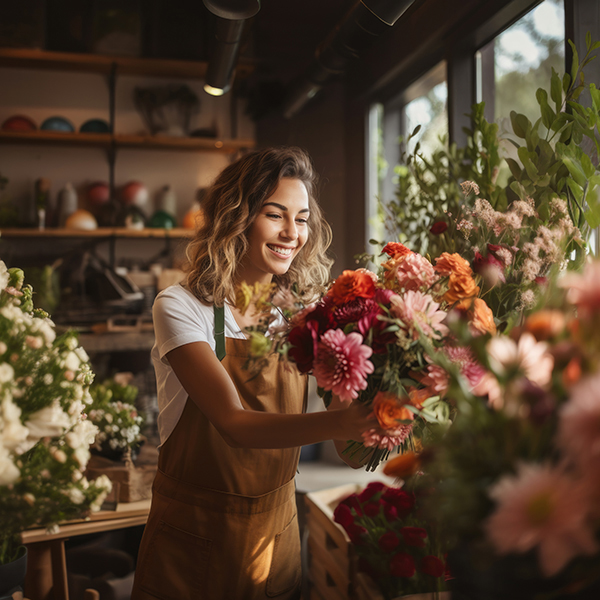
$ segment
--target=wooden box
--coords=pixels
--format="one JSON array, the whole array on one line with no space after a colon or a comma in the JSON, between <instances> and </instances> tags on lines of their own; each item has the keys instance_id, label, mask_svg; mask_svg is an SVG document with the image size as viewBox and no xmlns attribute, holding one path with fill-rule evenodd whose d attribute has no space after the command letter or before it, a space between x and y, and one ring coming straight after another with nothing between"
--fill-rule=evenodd
<instances>
[{"instance_id":1,"label":"wooden box","mask_svg":"<svg viewBox=\"0 0 600 600\"><path fill-rule=\"evenodd\" d=\"M86 469L86 477L91 480L106 474L113 484L113 490L107 500L115 502L133 502L150 498L152 485L157 469L158 454L156 450L147 447L147 443L142 449L138 458L133 465L120 461L114 461L99 455L92 455Z\"/></svg>"},{"instance_id":2,"label":"wooden box","mask_svg":"<svg viewBox=\"0 0 600 600\"><path fill-rule=\"evenodd\" d=\"M353 568L354 557L349 538L343 528L333 521L333 511L341 500L351 494L362 490L360 485L351 484L306 494L305 498L308 553L308 577L310 584L310 593L309 600L347 600L354 597Z\"/></svg>"}]
</instances>

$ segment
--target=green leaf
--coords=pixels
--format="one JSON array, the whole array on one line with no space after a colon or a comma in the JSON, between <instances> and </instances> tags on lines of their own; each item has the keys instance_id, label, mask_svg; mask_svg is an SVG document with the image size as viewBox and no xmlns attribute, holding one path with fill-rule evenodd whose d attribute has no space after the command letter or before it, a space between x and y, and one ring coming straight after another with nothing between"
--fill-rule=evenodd
<instances>
[{"instance_id":1,"label":"green leaf","mask_svg":"<svg viewBox=\"0 0 600 600\"><path fill-rule=\"evenodd\" d=\"M561 80L557 72L552 67L551 86L550 91L551 97L554 102L557 114L561 110L563 101L562 95L563 93L561 82Z\"/></svg>"},{"instance_id":2,"label":"green leaf","mask_svg":"<svg viewBox=\"0 0 600 600\"><path fill-rule=\"evenodd\" d=\"M522 172L521 167L518 162L511 158L506 158L506 161L512 174L515 179L519 180Z\"/></svg>"},{"instance_id":3,"label":"green leaf","mask_svg":"<svg viewBox=\"0 0 600 600\"><path fill-rule=\"evenodd\" d=\"M510 116L513 131L519 138L525 139L527 133L531 128L531 124L525 115L514 112L516 111L511 111Z\"/></svg>"},{"instance_id":4,"label":"green leaf","mask_svg":"<svg viewBox=\"0 0 600 600\"><path fill-rule=\"evenodd\" d=\"M549 105L548 102L548 95L546 91L542 88L538 88L536 92L536 97L541 110L541 118L542 122L546 128L550 129L553 121L555 117L555 113Z\"/></svg>"}]
</instances>

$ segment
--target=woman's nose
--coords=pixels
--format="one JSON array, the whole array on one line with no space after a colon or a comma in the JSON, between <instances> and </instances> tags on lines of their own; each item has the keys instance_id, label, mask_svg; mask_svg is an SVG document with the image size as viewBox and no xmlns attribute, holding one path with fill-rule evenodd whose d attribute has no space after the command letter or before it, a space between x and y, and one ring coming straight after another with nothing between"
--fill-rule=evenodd
<instances>
[{"instance_id":1,"label":"woman's nose","mask_svg":"<svg viewBox=\"0 0 600 600\"><path fill-rule=\"evenodd\" d=\"M298 238L298 231L297 224L293 221L286 222L282 232L285 238L294 240Z\"/></svg>"}]
</instances>

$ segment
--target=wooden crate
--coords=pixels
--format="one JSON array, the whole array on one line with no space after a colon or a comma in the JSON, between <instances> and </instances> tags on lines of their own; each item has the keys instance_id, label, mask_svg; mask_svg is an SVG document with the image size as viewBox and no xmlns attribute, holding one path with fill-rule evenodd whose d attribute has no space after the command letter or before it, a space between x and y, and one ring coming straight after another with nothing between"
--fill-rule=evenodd
<instances>
[{"instance_id":1,"label":"wooden crate","mask_svg":"<svg viewBox=\"0 0 600 600\"><path fill-rule=\"evenodd\" d=\"M308 532L309 569L308 576L310 583L310 600L347 600L353 596L354 553L349 539L343 528L333 521L333 512L340 500L362 489L359 485L352 484L305 494L306 524Z\"/></svg>"},{"instance_id":2,"label":"wooden crate","mask_svg":"<svg viewBox=\"0 0 600 600\"><path fill-rule=\"evenodd\" d=\"M385 600L383 594L380 592L375 583L367 574L358 572L354 577L354 586L355 600ZM403 595L395 598L392 600L451 600L451 591L438 592Z\"/></svg>"}]
</instances>

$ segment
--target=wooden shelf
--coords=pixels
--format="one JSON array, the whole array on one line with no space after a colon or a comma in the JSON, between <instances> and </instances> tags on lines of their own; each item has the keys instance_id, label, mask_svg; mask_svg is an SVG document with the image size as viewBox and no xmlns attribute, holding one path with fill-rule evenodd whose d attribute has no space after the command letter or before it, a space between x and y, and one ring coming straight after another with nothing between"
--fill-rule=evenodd
<instances>
[{"instance_id":1,"label":"wooden shelf","mask_svg":"<svg viewBox=\"0 0 600 600\"><path fill-rule=\"evenodd\" d=\"M190 79L204 79L206 75L207 63L203 61L189 61L90 54L83 54L47 51L38 49L0 48L0 66L20 68L72 71L108 74L115 64L117 74ZM238 63L236 71L236 77L245 77L253 71L253 65L245 63Z\"/></svg>"},{"instance_id":2,"label":"wooden shelf","mask_svg":"<svg viewBox=\"0 0 600 600\"><path fill-rule=\"evenodd\" d=\"M139 238L175 238L180 239L193 237L195 231L191 229L179 228L166 229L158 228L146 228L139 230L124 228L98 228L94 230L80 230L60 228L55 228L40 230L32 228L9 228L11 229L0 229L0 239L11 238L29 238L52 237L56 238L65 237L98 237Z\"/></svg>"},{"instance_id":3,"label":"wooden shelf","mask_svg":"<svg viewBox=\"0 0 600 600\"><path fill-rule=\"evenodd\" d=\"M129 148L163 150L234 153L239 150L253 148L256 142L251 139L227 139L138 135L86 133L74 133L37 130L35 131L0 131L0 143L7 144L23 144L64 145L106 148L113 146L117 148Z\"/></svg>"}]
</instances>

